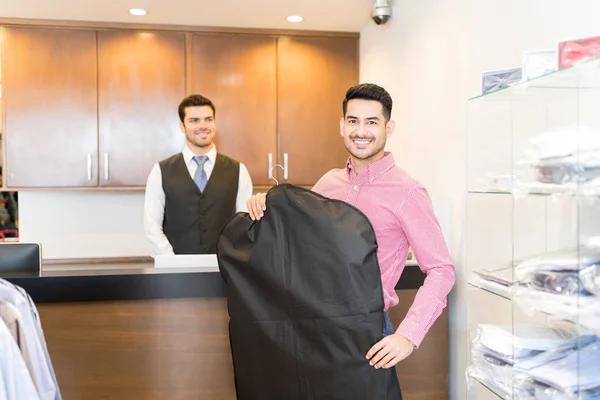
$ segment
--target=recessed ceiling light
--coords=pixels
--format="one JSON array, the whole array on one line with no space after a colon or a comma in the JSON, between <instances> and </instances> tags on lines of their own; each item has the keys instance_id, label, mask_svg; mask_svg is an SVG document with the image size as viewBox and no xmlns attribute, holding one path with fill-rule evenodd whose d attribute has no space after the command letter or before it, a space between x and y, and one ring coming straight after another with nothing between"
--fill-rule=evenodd
<instances>
[{"instance_id":1,"label":"recessed ceiling light","mask_svg":"<svg viewBox=\"0 0 600 400\"><path fill-rule=\"evenodd\" d=\"M143 16L147 14L146 10L138 8L133 8L129 10L130 14L137 16Z\"/></svg>"},{"instance_id":2,"label":"recessed ceiling light","mask_svg":"<svg viewBox=\"0 0 600 400\"><path fill-rule=\"evenodd\" d=\"M287 19L290 22L301 22L303 21L303 17L299 16L288 16Z\"/></svg>"}]
</instances>

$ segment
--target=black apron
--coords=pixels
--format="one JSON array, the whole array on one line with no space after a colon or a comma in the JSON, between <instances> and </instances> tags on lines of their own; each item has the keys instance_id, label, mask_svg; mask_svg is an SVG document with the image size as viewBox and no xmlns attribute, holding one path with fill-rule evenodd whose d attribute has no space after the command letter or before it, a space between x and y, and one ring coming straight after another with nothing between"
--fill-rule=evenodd
<instances>
[{"instance_id":1,"label":"black apron","mask_svg":"<svg viewBox=\"0 0 600 400\"><path fill-rule=\"evenodd\" d=\"M383 295L374 230L366 216L356 208L342 201L328 199L309 190L281 183L268 191L266 215L259 221L252 221L246 213L238 213L223 228L218 241L217 254L221 273L228 284L229 329L237 396L237 400L395 400L401 397L395 369L376 369L369 365L366 355L371 346L383 338Z\"/></svg>"}]
</instances>

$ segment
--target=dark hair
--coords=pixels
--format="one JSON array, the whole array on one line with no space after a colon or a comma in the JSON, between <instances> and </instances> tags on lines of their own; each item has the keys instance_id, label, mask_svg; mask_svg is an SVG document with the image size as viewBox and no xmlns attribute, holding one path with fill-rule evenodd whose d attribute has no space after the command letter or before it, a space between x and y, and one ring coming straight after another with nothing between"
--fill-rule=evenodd
<instances>
[{"instance_id":1,"label":"dark hair","mask_svg":"<svg viewBox=\"0 0 600 400\"><path fill-rule=\"evenodd\" d=\"M382 106L382 111L387 123L390 120L391 116L393 102L389 93L383 88L377 85L369 83L364 83L352 87L347 90L345 98L342 105L344 118L346 116L347 108L347 103L351 100L356 99L371 100L378 101Z\"/></svg>"},{"instance_id":2,"label":"dark hair","mask_svg":"<svg viewBox=\"0 0 600 400\"><path fill-rule=\"evenodd\" d=\"M213 112L213 117L216 114L215 107L211 100L203 96L198 94L194 94L187 97L182 100L178 107L179 118L181 122L184 122L185 116L185 108L189 107L204 106L209 106Z\"/></svg>"}]
</instances>

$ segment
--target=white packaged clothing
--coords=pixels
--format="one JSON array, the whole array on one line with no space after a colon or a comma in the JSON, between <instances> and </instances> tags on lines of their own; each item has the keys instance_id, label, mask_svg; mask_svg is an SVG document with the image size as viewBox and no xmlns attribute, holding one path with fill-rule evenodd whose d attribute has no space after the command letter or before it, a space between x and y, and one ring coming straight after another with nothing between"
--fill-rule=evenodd
<instances>
[{"instance_id":1,"label":"white packaged clothing","mask_svg":"<svg viewBox=\"0 0 600 400\"><path fill-rule=\"evenodd\" d=\"M27 342L30 341L25 333L27 328L23 323L22 315L14 305L8 302L0 301L0 318L6 325L11 335L14 339L20 351L25 364L29 371L31 376L33 376L35 370L33 365L33 361L29 349L32 344Z\"/></svg>"},{"instance_id":2,"label":"white packaged clothing","mask_svg":"<svg viewBox=\"0 0 600 400\"><path fill-rule=\"evenodd\" d=\"M34 305L29 296L23 289L12 284L0 278L0 301L8 302L15 306L20 313L22 318L22 324L24 336L24 341L27 345L27 362L31 369L30 373L41 400L60 400L61 398L56 379L45 345L45 341L40 326L39 317Z\"/></svg>"},{"instance_id":3,"label":"white packaged clothing","mask_svg":"<svg viewBox=\"0 0 600 400\"><path fill-rule=\"evenodd\" d=\"M24 335L22 332L21 324L22 325L21 315L17 308L10 303L6 302L0 301L0 318L5 324L11 334L15 340L19 348L21 348L21 343L24 339Z\"/></svg>"},{"instance_id":4,"label":"white packaged clothing","mask_svg":"<svg viewBox=\"0 0 600 400\"><path fill-rule=\"evenodd\" d=\"M577 332L564 326L556 326L529 324L520 324L513 327L508 325L503 325L479 324L480 334L479 343L483 346L498 353L506 355L512 355L516 358L529 354L532 351L543 351L548 350L563 344L577 336Z\"/></svg>"},{"instance_id":5,"label":"white packaged clothing","mask_svg":"<svg viewBox=\"0 0 600 400\"><path fill-rule=\"evenodd\" d=\"M5 324L0 320L0 398L4 400L38 400L40 399L28 369L24 362L16 342Z\"/></svg>"}]
</instances>

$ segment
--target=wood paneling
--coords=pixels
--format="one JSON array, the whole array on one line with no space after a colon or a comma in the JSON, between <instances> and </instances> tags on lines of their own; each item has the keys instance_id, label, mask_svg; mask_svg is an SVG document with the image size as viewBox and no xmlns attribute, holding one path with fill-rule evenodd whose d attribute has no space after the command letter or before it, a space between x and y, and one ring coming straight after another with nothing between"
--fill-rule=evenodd
<instances>
[{"instance_id":1,"label":"wood paneling","mask_svg":"<svg viewBox=\"0 0 600 400\"><path fill-rule=\"evenodd\" d=\"M212 100L216 108L217 134L215 140L218 151L243 163L247 166L255 185L266 185L275 183L268 179L268 154L272 153L273 165L277 162L277 134L276 113L277 109L276 76L276 38L267 36L194 34L193 38L192 51L192 86L194 93L202 94Z\"/></svg>"},{"instance_id":2,"label":"wood paneling","mask_svg":"<svg viewBox=\"0 0 600 400\"><path fill-rule=\"evenodd\" d=\"M99 138L100 156L99 181L101 186L141 186L145 184L153 164L180 151L183 147L184 137L179 128L177 106L185 95L185 51L184 34L163 32L107 31L98 31L98 58Z\"/></svg>"},{"instance_id":3,"label":"wood paneling","mask_svg":"<svg viewBox=\"0 0 600 400\"><path fill-rule=\"evenodd\" d=\"M356 39L336 38L317 38L281 37L278 41L278 119L279 155L288 154L288 183L307 185L313 184L325 173L331 169L343 167L348 156L339 129L339 121L342 116L342 102L348 88L358 83L358 45Z\"/></svg>"},{"instance_id":4,"label":"wood paneling","mask_svg":"<svg viewBox=\"0 0 600 400\"><path fill-rule=\"evenodd\" d=\"M44 187L97 186L97 143L96 48L96 33L92 31L8 27L3 30L2 75L5 128L4 136L6 152L4 179L8 187Z\"/></svg>"},{"instance_id":5,"label":"wood paneling","mask_svg":"<svg viewBox=\"0 0 600 400\"><path fill-rule=\"evenodd\" d=\"M120 400L235 400L232 363L228 335L228 320L225 298L208 298L147 301L44 304L37 305L39 311L49 351L64 400L99 400L103 399Z\"/></svg>"},{"instance_id":6,"label":"wood paneling","mask_svg":"<svg viewBox=\"0 0 600 400\"><path fill-rule=\"evenodd\" d=\"M420 347L396 366L404 400L447 400L449 395L449 329L448 312L447 307L430 329ZM396 291L399 297L399 304L390 310L390 318L395 330L405 317L416 296L417 290L401 290Z\"/></svg>"},{"instance_id":7,"label":"wood paneling","mask_svg":"<svg viewBox=\"0 0 600 400\"><path fill-rule=\"evenodd\" d=\"M96 32L86 25L77 29L27 27L5 27L3 70L6 146L6 186L10 188L63 188L109 190L138 190L144 187L153 164L181 150L185 139L178 126L177 105L186 94L196 92L211 98L217 107L217 144L219 151L246 164L256 187L263 190L276 182L268 178L270 153L274 164L284 164L284 154L288 154L288 183L310 187L329 169L343 166L347 156L338 126L343 96L348 87L358 82L358 43L356 35L286 36L269 35L259 30L251 34L178 32L168 30L142 31L131 29L101 29ZM282 170L274 169L273 174L283 181Z\"/></svg>"}]
</instances>

